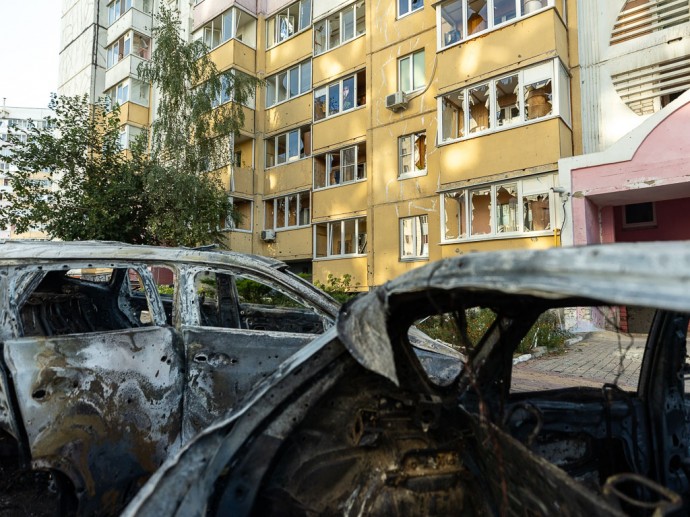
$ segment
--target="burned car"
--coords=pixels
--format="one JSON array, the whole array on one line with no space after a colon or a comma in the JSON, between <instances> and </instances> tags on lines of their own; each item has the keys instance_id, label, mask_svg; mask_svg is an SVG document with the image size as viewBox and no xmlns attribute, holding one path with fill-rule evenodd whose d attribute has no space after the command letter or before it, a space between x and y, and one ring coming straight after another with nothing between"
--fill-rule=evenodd
<instances>
[{"instance_id":1,"label":"burned car","mask_svg":"<svg viewBox=\"0 0 690 517\"><path fill-rule=\"evenodd\" d=\"M29 469L38 476L26 481L31 515L41 514L34 506L45 500L47 506L84 515L117 513L151 474L184 443L237 406L240 399L291 355L332 327L340 304L307 282L289 272L284 262L235 253L89 242L76 243L0 242L0 340L2 348L0 379L0 504L7 488ZM453 376L459 371L458 354L416 334L419 355L426 362L440 360Z\"/></svg>"},{"instance_id":2,"label":"burned car","mask_svg":"<svg viewBox=\"0 0 690 517\"><path fill-rule=\"evenodd\" d=\"M166 463L139 492L122 515L141 517L223 515L638 515L687 515L690 504L690 403L685 382L688 377L687 337L690 309L690 243L665 243L474 254L427 265L384 285L342 308L335 327L299 350L259 385L229 417L203 431ZM518 390L513 378L515 350L544 313L554 314L573 325L616 327L620 340L611 351L619 366L611 380L597 385L574 382L554 389ZM457 381L441 386L427 376L411 346L408 328L424 317L443 314L450 318L471 354ZM620 382L627 354L635 341L642 343L639 374L634 387ZM476 341L469 340L476 311L489 311L494 316ZM645 332L631 331L633 313L650 322Z\"/></svg>"}]
</instances>

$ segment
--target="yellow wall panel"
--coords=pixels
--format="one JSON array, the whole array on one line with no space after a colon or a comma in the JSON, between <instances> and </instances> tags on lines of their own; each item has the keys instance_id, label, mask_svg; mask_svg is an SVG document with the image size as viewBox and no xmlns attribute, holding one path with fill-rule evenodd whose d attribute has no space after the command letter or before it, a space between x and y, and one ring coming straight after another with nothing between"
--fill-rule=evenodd
<instances>
[{"instance_id":1,"label":"yellow wall panel","mask_svg":"<svg viewBox=\"0 0 690 517\"><path fill-rule=\"evenodd\" d=\"M312 158L308 158L266 169L264 177L264 195L273 197L276 195L290 193L299 190L306 190L311 189L312 181Z\"/></svg>"},{"instance_id":2,"label":"yellow wall panel","mask_svg":"<svg viewBox=\"0 0 690 517\"><path fill-rule=\"evenodd\" d=\"M318 56L314 57L312 64L312 83L316 86L329 82L342 76L356 71L365 67L366 59L366 41L365 37L359 37L351 41L332 50Z\"/></svg>"},{"instance_id":3,"label":"yellow wall panel","mask_svg":"<svg viewBox=\"0 0 690 517\"><path fill-rule=\"evenodd\" d=\"M312 197L312 218L315 222L330 219L340 219L351 216L355 212L360 212L367 209L367 185L366 181L361 181L356 183L314 191Z\"/></svg>"}]
</instances>

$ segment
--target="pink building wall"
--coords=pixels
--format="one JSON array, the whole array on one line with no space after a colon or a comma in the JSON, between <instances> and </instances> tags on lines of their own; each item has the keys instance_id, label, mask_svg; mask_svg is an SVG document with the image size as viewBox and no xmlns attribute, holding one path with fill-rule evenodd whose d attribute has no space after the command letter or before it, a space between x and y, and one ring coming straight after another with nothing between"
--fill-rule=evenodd
<instances>
[{"instance_id":1,"label":"pink building wall","mask_svg":"<svg viewBox=\"0 0 690 517\"><path fill-rule=\"evenodd\" d=\"M638 145L639 133L616 143L611 149L597 157L598 163L571 169L573 244L590 244L623 240L657 240L690 239L690 232L687 215L690 202L690 102L685 101L658 121L648 125L643 124L638 130L647 132ZM657 229L623 231L620 225L620 205L657 201ZM611 156L611 162L605 163L606 156ZM628 159L620 159L626 156L633 156Z\"/></svg>"}]
</instances>

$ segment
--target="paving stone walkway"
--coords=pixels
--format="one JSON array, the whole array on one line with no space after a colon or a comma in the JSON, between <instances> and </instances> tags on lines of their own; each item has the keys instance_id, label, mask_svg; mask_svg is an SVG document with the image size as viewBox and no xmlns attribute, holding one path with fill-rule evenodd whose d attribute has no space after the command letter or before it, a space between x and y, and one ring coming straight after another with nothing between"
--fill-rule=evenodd
<instances>
[{"instance_id":1,"label":"paving stone walkway","mask_svg":"<svg viewBox=\"0 0 690 517\"><path fill-rule=\"evenodd\" d=\"M518 364L513 369L513 378L512 391L529 391L562 387L585 386L600 386L605 383L615 383L627 390L636 390L645 345L646 335L640 334L619 334L607 331L588 333L580 342L567 347L566 352L559 355L548 355Z\"/></svg>"}]
</instances>

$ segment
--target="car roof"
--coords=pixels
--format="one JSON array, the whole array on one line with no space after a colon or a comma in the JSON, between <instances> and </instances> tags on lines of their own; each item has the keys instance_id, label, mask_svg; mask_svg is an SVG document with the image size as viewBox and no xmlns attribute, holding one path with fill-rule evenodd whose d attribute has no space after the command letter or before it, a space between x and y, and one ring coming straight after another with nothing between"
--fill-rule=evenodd
<instances>
[{"instance_id":1,"label":"car roof","mask_svg":"<svg viewBox=\"0 0 690 517\"><path fill-rule=\"evenodd\" d=\"M356 359L367 368L380 373L397 383L389 334L390 321L402 322L463 306L463 299L472 307L472 300L495 301L497 306L524 308L538 299L549 301L553 306L564 306L581 303L642 306L690 313L690 241L680 242L617 244L578 247L475 253L437 261L409 272L356 299L342 309L338 319L338 333L341 340ZM374 351L363 345L372 341L381 344Z\"/></svg>"},{"instance_id":2,"label":"car roof","mask_svg":"<svg viewBox=\"0 0 690 517\"><path fill-rule=\"evenodd\" d=\"M262 267L280 270L288 268L284 262L268 257L222 250L210 250L206 247L200 249L137 245L111 241L51 241L29 240L1 240L0 245L0 265L11 265L19 263L58 262L64 260L110 260L119 259L123 260L177 262L249 267Z\"/></svg>"}]
</instances>

